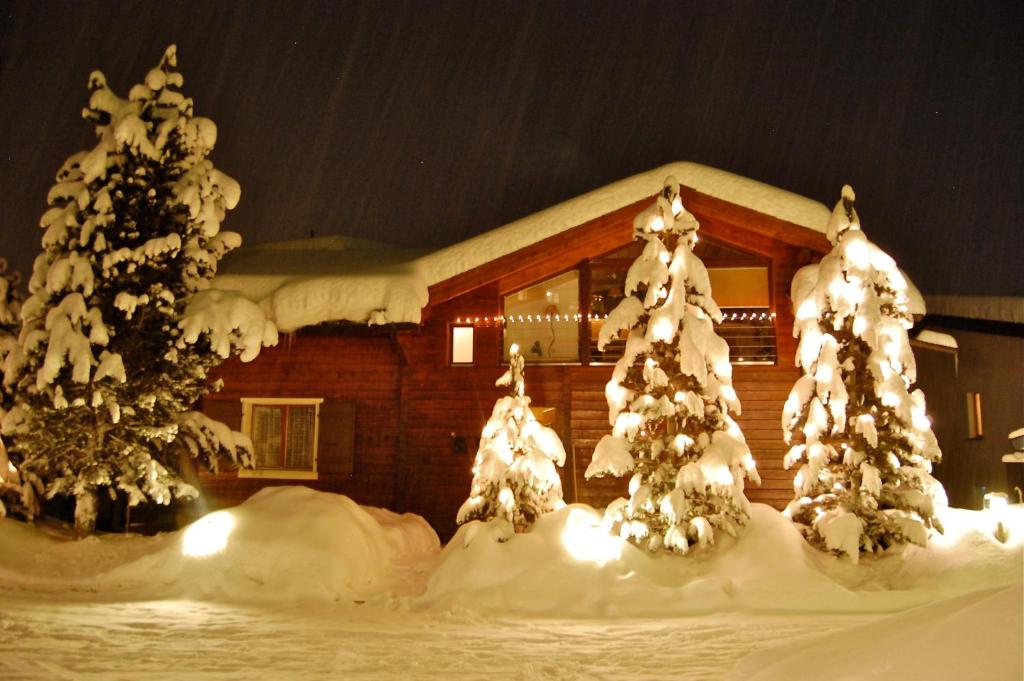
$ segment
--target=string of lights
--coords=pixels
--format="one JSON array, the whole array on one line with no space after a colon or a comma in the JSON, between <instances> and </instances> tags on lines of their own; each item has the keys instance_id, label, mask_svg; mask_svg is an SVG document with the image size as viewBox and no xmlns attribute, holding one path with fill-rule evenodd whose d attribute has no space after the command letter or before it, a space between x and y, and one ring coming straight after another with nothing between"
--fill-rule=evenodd
<instances>
[{"instance_id":1,"label":"string of lights","mask_svg":"<svg viewBox=\"0 0 1024 681\"><path fill-rule=\"evenodd\" d=\"M608 314L590 314L584 315L578 313L574 314L545 314L495 315L456 317L455 324L472 324L477 325L500 324L551 322L578 322L585 318L589 321L601 321L608 318ZM777 317L775 312L723 312L723 321L764 321L773 320Z\"/></svg>"}]
</instances>

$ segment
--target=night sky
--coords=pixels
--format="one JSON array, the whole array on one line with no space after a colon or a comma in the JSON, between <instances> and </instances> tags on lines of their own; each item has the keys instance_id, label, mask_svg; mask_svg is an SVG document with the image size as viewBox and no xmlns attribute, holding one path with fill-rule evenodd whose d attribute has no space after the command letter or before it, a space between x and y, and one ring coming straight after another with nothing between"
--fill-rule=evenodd
<instances>
[{"instance_id":1,"label":"night sky","mask_svg":"<svg viewBox=\"0 0 1024 681\"><path fill-rule=\"evenodd\" d=\"M122 97L157 62L167 44L177 43L185 94L220 128L214 163L242 183L242 202L225 223L250 243L338 233L421 247L437 247L472 236L614 181L675 160L693 160L772 184L832 205L845 182L855 186L863 226L925 292L1024 296L1024 184L1021 171L1024 152L1024 3L1018 2L542 2L38 2L0 3L0 253L25 272L39 249L39 221L54 174L67 155L91 145L92 129L81 117L89 71L99 68Z\"/></svg>"}]
</instances>

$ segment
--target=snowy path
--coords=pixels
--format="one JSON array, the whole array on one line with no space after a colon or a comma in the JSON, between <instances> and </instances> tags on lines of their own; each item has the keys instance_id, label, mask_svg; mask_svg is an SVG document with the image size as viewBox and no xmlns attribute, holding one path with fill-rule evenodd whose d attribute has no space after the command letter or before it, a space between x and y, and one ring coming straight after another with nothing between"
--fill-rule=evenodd
<instances>
[{"instance_id":1,"label":"snowy path","mask_svg":"<svg viewBox=\"0 0 1024 681\"><path fill-rule=\"evenodd\" d=\"M752 651L875 619L869 615L811 615L765 616L729 614L674 619L583 621L532 619L486 619L475 616L389 610L369 605L358 607L332 606L252 607L184 601L117 602L87 601L14 591L0 594L0 678L10 681L62 680L95 681L160 680L204 681L264 678L283 679L341 678L356 681L367 679L616 679L679 678L706 680L723 679L736 660Z\"/></svg>"}]
</instances>

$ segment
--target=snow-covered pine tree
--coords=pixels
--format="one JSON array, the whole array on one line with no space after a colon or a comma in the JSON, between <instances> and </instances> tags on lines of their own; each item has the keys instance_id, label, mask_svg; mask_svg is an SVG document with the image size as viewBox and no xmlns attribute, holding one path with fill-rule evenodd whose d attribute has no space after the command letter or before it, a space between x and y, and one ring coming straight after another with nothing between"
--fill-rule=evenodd
<instances>
[{"instance_id":1,"label":"snow-covered pine tree","mask_svg":"<svg viewBox=\"0 0 1024 681\"><path fill-rule=\"evenodd\" d=\"M783 462L787 468L801 464L794 483L796 497L786 511L814 545L857 559L861 553L909 542L925 546L929 527L941 528L934 514L937 506L947 504L943 486L930 475L931 464L942 456L925 410L923 391L910 389L916 379L915 361L906 332L914 324L909 308L909 284L892 259L864 236L854 205L854 191L846 185L828 226L827 235L834 248L818 264L805 267L794 278L792 296L796 318L793 334L799 337L797 363L805 374L796 382L785 405L782 422L786 442L792 445Z\"/></svg>"},{"instance_id":2,"label":"snow-covered pine tree","mask_svg":"<svg viewBox=\"0 0 1024 681\"><path fill-rule=\"evenodd\" d=\"M518 531L526 530L542 515L564 506L561 483L555 465L564 466L565 450L555 431L537 421L530 408L530 398L525 394L524 359L517 345L510 346L509 368L495 383L499 386L508 386L509 394L498 399L483 430L473 469L474 474L470 496L457 512L457 523L462 524L471 520L491 520L496 518L508 522Z\"/></svg>"},{"instance_id":3,"label":"snow-covered pine tree","mask_svg":"<svg viewBox=\"0 0 1024 681\"><path fill-rule=\"evenodd\" d=\"M0 370L6 357L16 346L21 323L20 319L21 305L23 301L19 287L21 279L18 272L8 272L8 264L5 258L0 258ZM0 419L6 410L12 406L12 395L4 386L0 385Z\"/></svg>"},{"instance_id":4,"label":"snow-covered pine tree","mask_svg":"<svg viewBox=\"0 0 1024 681\"><path fill-rule=\"evenodd\" d=\"M693 251L699 223L682 205L678 182L670 176L653 206L639 214L634 221L635 236L646 243L643 251L627 272L626 297L608 316L598 339L601 348L622 330L628 330L624 355L617 363L606 389L612 434L601 438L585 477L633 474L629 484L630 498L614 501L606 510L606 521L632 542L653 552L664 548L685 554L691 545L711 545L716 528L734 537L749 518L750 506L743 492L745 478L761 483L741 430L729 412L740 413L740 405L731 383L732 370L727 343L713 329L723 316L712 297L707 269Z\"/></svg>"},{"instance_id":5,"label":"snow-covered pine tree","mask_svg":"<svg viewBox=\"0 0 1024 681\"><path fill-rule=\"evenodd\" d=\"M17 272L7 272L7 261L0 257L0 370L6 357L17 345L17 339L20 326L20 312L22 297L19 288L20 276ZM0 438L0 517L7 516L11 511L23 516L31 516L37 511L36 491L32 484L22 480L19 472L10 461L2 438ZM0 384L0 419L13 404L13 394L4 386Z\"/></svg>"},{"instance_id":6,"label":"snow-covered pine tree","mask_svg":"<svg viewBox=\"0 0 1024 681\"><path fill-rule=\"evenodd\" d=\"M240 198L239 184L206 160L217 138L214 122L193 115L193 101L181 95L182 76L176 72L176 49L170 46L157 66L123 100L114 94L100 71L90 74L91 97L82 115L95 124L98 142L93 149L75 154L64 163L48 196L49 209L41 219L43 251L36 260L22 314L22 333L5 366L5 384L15 392L15 403L2 422L12 461L23 474L45 481L45 496L74 496L76 528L85 533L94 527L98 492L124 492L129 506L148 500L163 504L197 494L178 474L179 456L190 454L215 468L218 455L242 465L250 455L244 438L189 410L208 389L207 370L229 352L231 343L240 339L239 325L252 321L264 331L259 340L274 341L277 331L240 307L218 314L221 338L211 338L211 324L188 317L206 289L224 252L241 244L239 234L220 231L221 220Z\"/></svg>"}]
</instances>

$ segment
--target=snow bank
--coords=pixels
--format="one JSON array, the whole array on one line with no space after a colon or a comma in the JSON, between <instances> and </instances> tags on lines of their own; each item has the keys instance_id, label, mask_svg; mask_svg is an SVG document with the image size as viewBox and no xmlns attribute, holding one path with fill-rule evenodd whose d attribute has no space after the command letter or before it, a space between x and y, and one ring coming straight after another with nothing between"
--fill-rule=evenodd
<instances>
[{"instance_id":1,"label":"snow bank","mask_svg":"<svg viewBox=\"0 0 1024 681\"><path fill-rule=\"evenodd\" d=\"M887 618L822 636L752 653L741 660L726 677L731 681L786 681L806 677L811 669L834 681L848 679L862 681L896 679L977 679L1016 681L1024 677L1024 658L1021 654L1021 642L1024 638L1021 604L1024 600L1020 582L1014 585L960 596L918 608Z\"/></svg>"},{"instance_id":2,"label":"snow bank","mask_svg":"<svg viewBox=\"0 0 1024 681\"><path fill-rule=\"evenodd\" d=\"M41 522L32 525L10 518L0 518L0 583L34 589L59 589L71 584L85 589L98 576L127 564L162 552L174 542L174 534L143 538L134 535L92 535L76 541L68 529Z\"/></svg>"},{"instance_id":3,"label":"snow bank","mask_svg":"<svg viewBox=\"0 0 1024 681\"><path fill-rule=\"evenodd\" d=\"M480 235L425 255L384 244L342 237L325 237L245 247L224 258L213 288L240 292L259 303L283 333L325 322L341 320L367 324L418 323L428 300L428 287L557 234L656 194L667 176L675 176L685 187L824 234L830 213L822 203L738 175L689 162L677 162L630 177Z\"/></svg>"},{"instance_id":4,"label":"snow bank","mask_svg":"<svg viewBox=\"0 0 1024 681\"><path fill-rule=\"evenodd\" d=\"M8 520L0 524L0 579L42 589L69 584L87 590L117 590L139 598L176 596L247 601L290 602L297 600L360 600L405 591L402 570L415 570L419 562L428 567L440 548L437 536L422 517L360 506L345 496L319 492L303 487L267 487L237 507L211 513L183 530L151 538L124 536L93 537L80 541L58 541L32 528ZM28 562L7 559L18 554L35 557Z\"/></svg>"},{"instance_id":5,"label":"snow bank","mask_svg":"<svg viewBox=\"0 0 1024 681\"><path fill-rule=\"evenodd\" d=\"M601 527L602 514L584 505L571 505L540 519L531 532L509 536L498 523L471 522L463 526L439 557L438 538L421 517L359 506L348 498L299 487L267 488L237 507L215 512L184 530L151 537L111 535L72 541L67 533L0 518L0 587L48 592L111 593L126 599L194 598L243 602L358 601L406 597L414 609L465 610L483 614L528 614L545 617L666 617L723 612L850 614L895 612L968 593L1022 583L1024 505L1007 508L1008 542L1002 545L992 537L993 521L985 512L950 509L941 515L947 534L932 536L928 548L907 545L899 555L864 556L858 565L809 548L788 519L766 505L754 504L748 530L735 540L724 536L713 549L685 556L651 555L607 534Z\"/></svg>"},{"instance_id":6,"label":"snow bank","mask_svg":"<svg viewBox=\"0 0 1024 681\"><path fill-rule=\"evenodd\" d=\"M356 599L388 591L391 568L401 560L440 549L433 531L420 516L400 516L380 509L368 510L347 497L292 486L265 488L237 507L209 515L181 531L181 584L190 595L276 601L303 599L333 600ZM224 549L207 556L188 556L189 540L210 530L225 533ZM141 564L126 567L131 574L148 566ZM223 525L217 527L215 517L224 518Z\"/></svg>"},{"instance_id":7,"label":"snow bank","mask_svg":"<svg viewBox=\"0 0 1024 681\"><path fill-rule=\"evenodd\" d=\"M422 606L547 616L678 616L720 611L873 613L896 611L983 588L1020 582L1024 508L1013 509L1015 528L1007 544L999 544L986 529L988 520L982 513L952 509L942 517L948 535L934 539L928 548L906 546L900 556L864 557L859 565L811 549L788 519L766 505L754 504L748 530L737 539L723 538L714 549L694 556L650 555L608 534L600 527L601 514L578 503L542 518L529 533L507 537L497 524L473 523L463 526L442 553L442 558L419 602Z\"/></svg>"}]
</instances>

